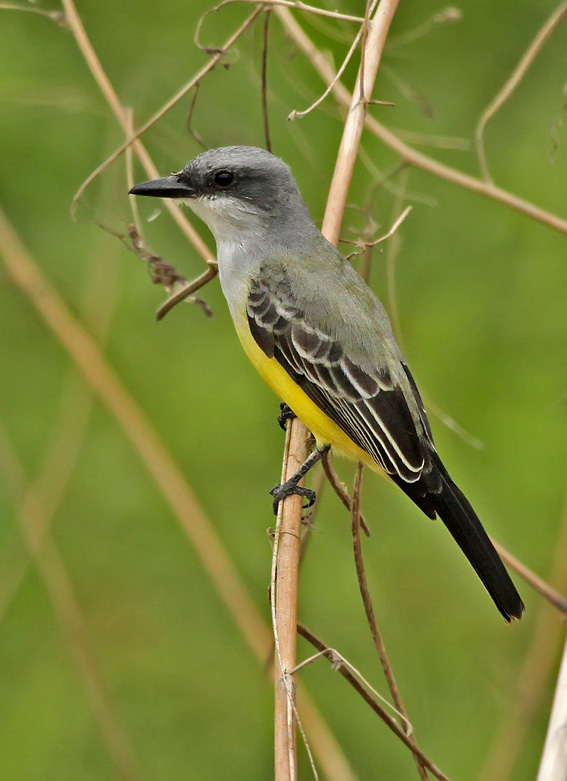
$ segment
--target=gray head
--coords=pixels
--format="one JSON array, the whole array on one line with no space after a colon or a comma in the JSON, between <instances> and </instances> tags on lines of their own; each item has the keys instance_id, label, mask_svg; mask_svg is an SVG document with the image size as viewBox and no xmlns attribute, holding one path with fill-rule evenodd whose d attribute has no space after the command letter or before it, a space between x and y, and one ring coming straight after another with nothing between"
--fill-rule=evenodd
<instances>
[{"instance_id":1,"label":"gray head","mask_svg":"<svg viewBox=\"0 0 567 781\"><path fill-rule=\"evenodd\" d=\"M170 176L137 185L130 190L131 194L182 199L208 224L217 239L225 238L226 231L253 230L287 226L298 220L311 220L289 167L280 159L260 148L243 146L230 146L206 151L187 164L183 170Z\"/></svg>"}]
</instances>

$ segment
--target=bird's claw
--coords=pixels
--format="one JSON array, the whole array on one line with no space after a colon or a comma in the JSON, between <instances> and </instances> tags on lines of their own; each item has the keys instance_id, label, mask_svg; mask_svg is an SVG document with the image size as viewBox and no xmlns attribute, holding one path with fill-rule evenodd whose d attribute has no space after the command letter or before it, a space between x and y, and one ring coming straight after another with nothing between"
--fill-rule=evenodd
<instances>
[{"instance_id":1,"label":"bird's claw","mask_svg":"<svg viewBox=\"0 0 567 781\"><path fill-rule=\"evenodd\" d=\"M281 428L285 431L287 426L287 422L291 420L296 417L295 413L291 409L285 402L280 402L280 413L277 420Z\"/></svg>"},{"instance_id":2,"label":"bird's claw","mask_svg":"<svg viewBox=\"0 0 567 781\"><path fill-rule=\"evenodd\" d=\"M293 478L282 484L278 484L268 492L274 497L273 506L274 514L277 514L279 502L291 495L298 495L306 498L307 502L302 509L309 509L314 503L316 499L316 492L311 489L299 486Z\"/></svg>"}]
</instances>

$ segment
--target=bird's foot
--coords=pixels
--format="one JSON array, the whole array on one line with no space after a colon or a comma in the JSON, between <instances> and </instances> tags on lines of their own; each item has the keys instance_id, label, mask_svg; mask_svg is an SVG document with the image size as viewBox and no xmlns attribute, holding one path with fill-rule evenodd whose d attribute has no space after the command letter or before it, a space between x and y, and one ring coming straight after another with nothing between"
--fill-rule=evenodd
<instances>
[{"instance_id":1,"label":"bird's foot","mask_svg":"<svg viewBox=\"0 0 567 781\"><path fill-rule=\"evenodd\" d=\"M280 413L277 420L281 428L285 431L287 427L287 422L291 420L296 417L295 413L291 409L285 402L280 402Z\"/></svg>"},{"instance_id":2,"label":"bird's foot","mask_svg":"<svg viewBox=\"0 0 567 781\"><path fill-rule=\"evenodd\" d=\"M291 495L298 495L306 498L307 502L302 509L308 509L313 505L316 499L316 492L311 489L299 486L297 483L298 481L292 477L283 484L277 484L269 492L274 498L273 504L274 514L278 513L278 506L281 501Z\"/></svg>"}]
</instances>

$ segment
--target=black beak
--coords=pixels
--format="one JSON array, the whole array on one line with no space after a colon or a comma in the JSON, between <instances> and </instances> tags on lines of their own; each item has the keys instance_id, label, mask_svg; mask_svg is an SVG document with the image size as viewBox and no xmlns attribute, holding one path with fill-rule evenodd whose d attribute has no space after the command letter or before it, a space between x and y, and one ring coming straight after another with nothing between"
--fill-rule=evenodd
<instances>
[{"instance_id":1,"label":"black beak","mask_svg":"<svg viewBox=\"0 0 567 781\"><path fill-rule=\"evenodd\" d=\"M195 196L195 190L187 183L179 180L178 175L169 176L135 185L128 193L134 195L150 196L164 198L172 198L187 199Z\"/></svg>"}]
</instances>

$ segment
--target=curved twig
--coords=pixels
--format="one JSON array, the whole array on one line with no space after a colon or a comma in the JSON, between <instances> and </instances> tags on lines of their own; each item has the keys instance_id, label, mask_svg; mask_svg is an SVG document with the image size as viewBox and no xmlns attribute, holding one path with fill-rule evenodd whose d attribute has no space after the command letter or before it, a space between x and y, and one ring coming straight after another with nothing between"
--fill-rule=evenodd
<instances>
[{"instance_id":1,"label":"curved twig","mask_svg":"<svg viewBox=\"0 0 567 781\"><path fill-rule=\"evenodd\" d=\"M493 183L489 172L484 145L484 131L487 123L502 106L515 90L550 36L567 15L567 2L563 2L555 10L540 29L531 44L525 52L511 75L499 92L483 113L480 118L475 131L475 140L481 173L484 180Z\"/></svg>"}]
</instances>

